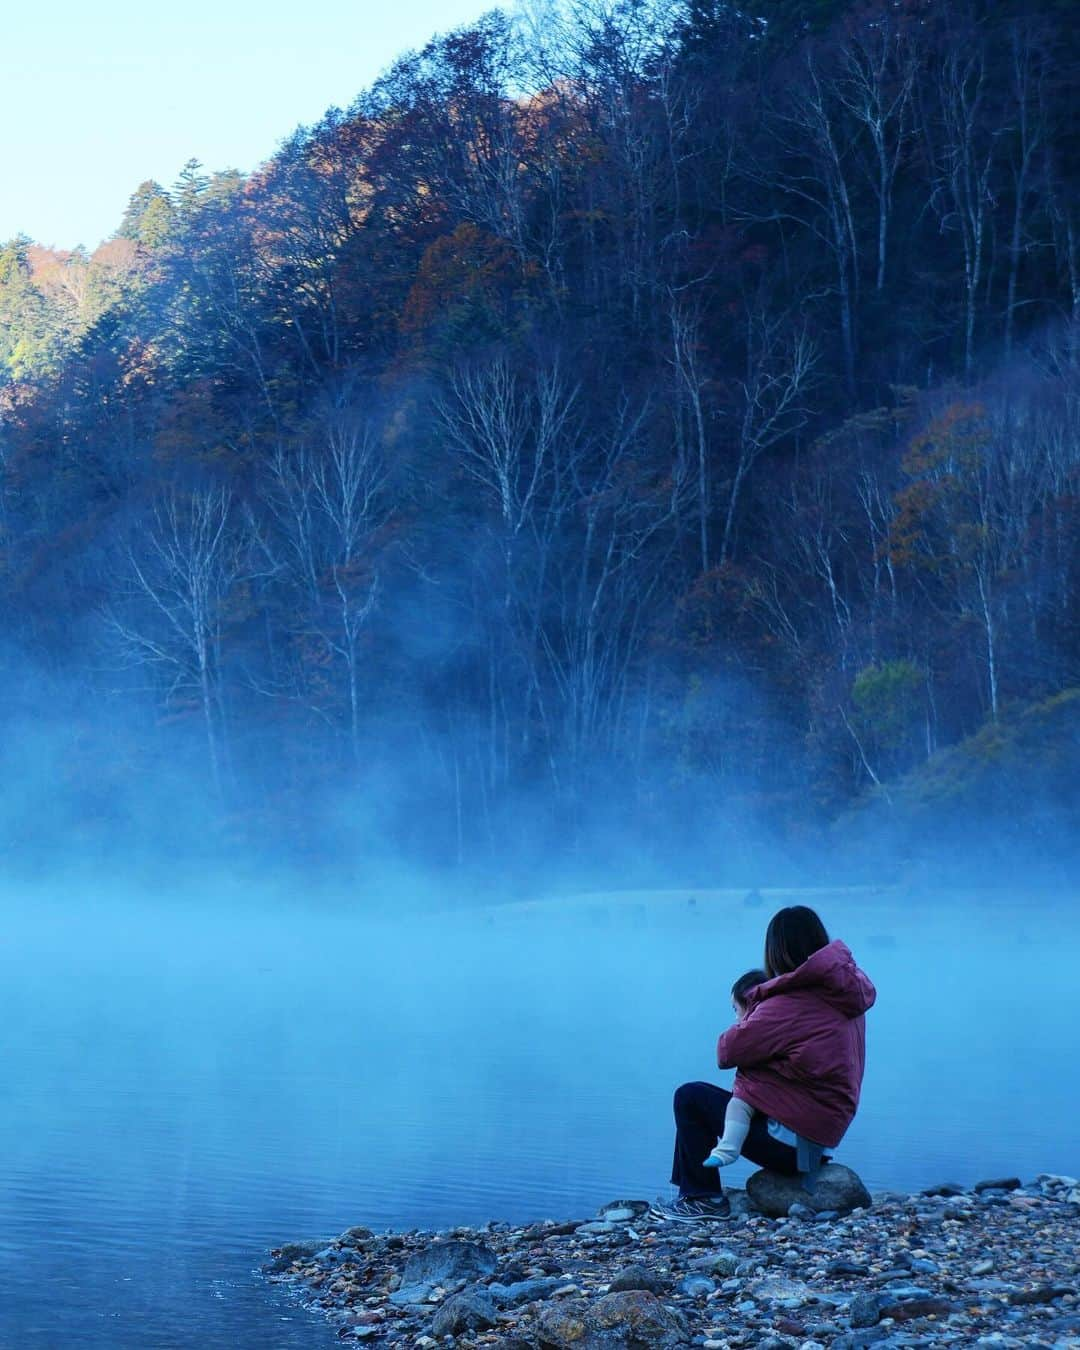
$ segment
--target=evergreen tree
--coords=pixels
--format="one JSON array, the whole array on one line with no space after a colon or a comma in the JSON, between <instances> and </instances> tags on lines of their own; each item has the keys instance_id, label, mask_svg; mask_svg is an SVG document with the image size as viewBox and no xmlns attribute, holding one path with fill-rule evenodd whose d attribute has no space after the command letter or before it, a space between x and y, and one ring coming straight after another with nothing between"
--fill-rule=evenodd
<instances>
[{"instance_id":1,"label":"evergreen tree","mask_svg":"<svg viewBox=\"0 0 1080 1350\"><path fill-rule=\"evenodd\" d=\"M53 365L55 333L45 299L34 283L29 253L33 241L24 235L18 235L0 247L0 377L17 380L32 379L44 373Z\"/></svg>"},{"instance_id":2,"label":"evergreen tree","mask_svg":"<svg viewBox=\"0 0 1080 1350\"><path fill-rule=\"evenodd\" d=\"M129 239L152 249L166 240L170 228L172 213L172 204L168 194L155 180L145 180L136 190L130 198L119 228L116 233L117 237Z\"/></svg>"}]
</instances>

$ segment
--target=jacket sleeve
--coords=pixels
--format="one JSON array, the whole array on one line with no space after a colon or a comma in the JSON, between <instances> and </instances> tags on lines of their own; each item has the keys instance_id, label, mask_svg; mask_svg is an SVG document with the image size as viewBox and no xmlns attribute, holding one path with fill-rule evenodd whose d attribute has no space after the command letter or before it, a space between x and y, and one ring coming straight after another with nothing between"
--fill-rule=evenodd
<instances>
[{"instance_id":1,"label":"jacket sleeve","mask_svg":"<svg viewBox=\"0 0 1080 1350\"><path fill-rule=\"evenodd\" d=\"M759 1003L743 1021L735 1024L720 1036L717 1048L717 1062L720 1069L747 1068L787 1054L791 1047L790 1009L785 1007L783 998L772 998Z\"/></svg>"}]
</instances>

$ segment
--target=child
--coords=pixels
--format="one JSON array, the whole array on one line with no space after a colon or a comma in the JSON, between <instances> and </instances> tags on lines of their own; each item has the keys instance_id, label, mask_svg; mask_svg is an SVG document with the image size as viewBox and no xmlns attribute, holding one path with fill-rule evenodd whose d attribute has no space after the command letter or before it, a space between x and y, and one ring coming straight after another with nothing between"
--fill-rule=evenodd
<instances>
[{"instance_id":1,"label":"child","mask_svg":"<svg viewBox=\"0 0 1080 1350\"><path fill-rule=\"evenodd\" d=\"M704 1161L704 1167L718 1168L735 1162L739 1156L749 1130L755 1109L736 1096L732 1096L726 1108L723 1134L712 1151ZM759 968L747 972L736 981L731 990L732 1004L737 1020L741 1022L747 1013L746 998L750 990L769 979L767 973Z\"/></svg>"}]
</instances>

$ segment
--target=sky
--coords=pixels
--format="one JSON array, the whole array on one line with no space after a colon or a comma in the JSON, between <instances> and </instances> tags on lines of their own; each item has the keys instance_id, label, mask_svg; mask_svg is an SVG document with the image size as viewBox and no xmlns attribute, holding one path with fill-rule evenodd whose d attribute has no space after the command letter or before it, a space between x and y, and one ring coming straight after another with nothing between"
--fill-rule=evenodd
<instances>
[{"instance_id":1,"label":"sky","mask_svg":"<svg viewBox=\"0 0 1080 1350\"><path fill-rule=\"evenodd\" d=\"M130 194L146 178L170 185L187 159L198 158L209 170L252 169L299 125L317 121L329 106L345 106L400 54L497 6L492 0L322 0L312 4L243 0L105 0L94 6L59 0L49 5L22 4L5 13L0 58L0 124L3 128L3 171L0 175L0 241L23 232L38 242L59 247L94 246L117 229Z\"/></svg>"}]
</instances>

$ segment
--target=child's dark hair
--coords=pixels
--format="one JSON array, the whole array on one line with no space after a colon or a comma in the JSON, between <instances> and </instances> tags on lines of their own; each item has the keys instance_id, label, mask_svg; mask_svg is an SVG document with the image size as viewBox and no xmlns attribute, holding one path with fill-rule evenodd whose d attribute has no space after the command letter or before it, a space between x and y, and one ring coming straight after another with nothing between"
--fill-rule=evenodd
<instances>
[{"instance_id":1,"label":"child's dark hair","mask_svg":"<svg viewBox=\"0 0 1080 1350\"><path fill-rule=\"evenodd\" d=\"M753 969L740 976L733 985L731 991L731 998L740 1005L745 1005L746 997L750 990L760 984L764 983L769 978L766 972L760 969Z\"/></svg>"}]
</instances>

